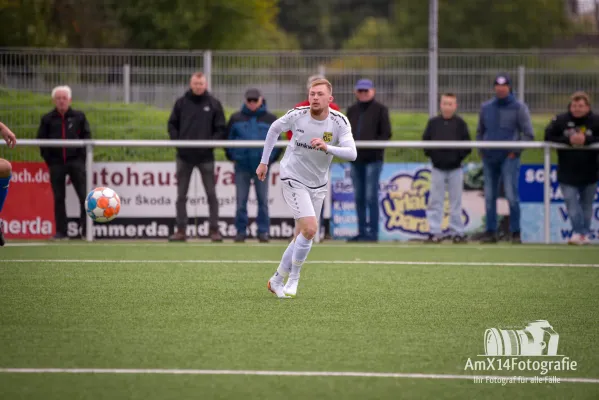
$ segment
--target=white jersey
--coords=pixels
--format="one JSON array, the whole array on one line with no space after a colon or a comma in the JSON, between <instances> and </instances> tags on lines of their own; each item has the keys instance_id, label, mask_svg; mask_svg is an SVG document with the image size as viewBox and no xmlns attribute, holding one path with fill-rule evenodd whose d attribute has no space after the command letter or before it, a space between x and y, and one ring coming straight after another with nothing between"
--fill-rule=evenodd
<instances>
[{"instance_id":1,"label":"white jersey","mask_svg":"<svg viewBox=\"0 0 599 400\"><path fill-rule=\"evenodd\" d=\"M280 164L280 176L282 180L294 180L312 189L323 187L327 184L329 168L333 158L333 154L323 152L311 146L312 139L319 138L329 145L334 146L352 145L356 149L350 125L346 117L341 113L329 108L329 115L325 120L321 121L312 118L310 112L310 106L293 108L272 124L271 129L277 132L285 132L291 130L293 134L291 141Z\"/></svg>"}]
</instances>

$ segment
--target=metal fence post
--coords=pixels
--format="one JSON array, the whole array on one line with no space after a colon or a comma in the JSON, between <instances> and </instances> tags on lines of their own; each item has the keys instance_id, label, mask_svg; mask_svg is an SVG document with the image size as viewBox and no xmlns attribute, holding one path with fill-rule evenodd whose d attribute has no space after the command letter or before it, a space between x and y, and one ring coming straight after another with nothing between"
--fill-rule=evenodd
<instances>
[{"instance_id":1,"label":"metal fence post","mask_svg":"<svg viewBox=\"0 0 599 400\"><path fill-rule=\"evenodd\" d=\"M544 203L544 243L549 244L551 240L550 220L551 202L551 149L550 145L546 143L544 149L544 195L543 199Z\"/></svg>"},{"instance_id":2,"label":"metal fence post","mask_svg":"<svg viewBox=\"0 0 599 400\"><path fill-rule=\"evenodd\" d=\"M207 50L203 52L203 73L205 77L207 84L208 90L212 91L213 93L214 89L211 84L212 82L212 54L211 50Z\"/></svg>"},{"instance_id":3,"label":"metal fence post","mask_svg":"<svg viewBox=\"0 0 599 400\"><path fill-rule=\"evenodd\" d=\"M326 76L326 69L325 65L321 64L318 67L318 75L322 76Z\"/></svg>"},{"instance_id":4,"label":"metal fence post","mask_svg":"<svg viewBox=\"0 0 599 400\"><path fill-rule=\"evenodd\" d=\"M430 118L436 115L438 110L437 106L438 102L438 6L438 0L430 0L429 4L429 74L428 79L429 105L428 109Z\"/></svg>"},{"instance_id":5,"label":"metal fence post","mask_svg":"<svg viewBox=\"0 0 599 400\"><path fill-rule=\"evenodd\" d=\"M86 193L90 193L93 189L93 168L94 160L93 162L94 155L94 151L93 144L89 143L85 146L86 152ZM92 219L86 215L85 217L86 221L86 241L92 242L94 238L93 223Z\"/></svg>"},{"instance_id":6,"label":"metal fence post","mask_svg":"<svg viewBox=\"0 0 599 400\"><path fill-rule=\"evenodd\" d=\"M128 64L124 64L123 67L123 83L124 99L124 103L129 105L130 101L130 95L131 91L130 84L131 83L130 76L130 65Z\"/></svg>"},{"instance_id":7,"label":"metal fence post","mask_svg":"<svg viewBox=\"0 0 599 400\"><path fill-rule=\"evenodd\" d=\"M518 67L518 99L520 102L524 102L525 98L525 66L522 65Z\"/></svg>"}]
</instances>

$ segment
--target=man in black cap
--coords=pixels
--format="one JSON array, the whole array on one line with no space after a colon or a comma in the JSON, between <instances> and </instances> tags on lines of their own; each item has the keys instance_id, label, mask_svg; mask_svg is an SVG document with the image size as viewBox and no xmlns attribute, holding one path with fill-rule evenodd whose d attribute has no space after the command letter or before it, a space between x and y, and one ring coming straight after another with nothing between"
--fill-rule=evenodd
<instances>
[{"instance_id":1,"label":"man in black cap","mask_svg":"<svg viewBox=\"0 0 599 400\"><path fill-rule=\"evenodd\" d=\"M258 205L257 223L258 227L258 238L260 242L268 242L270 225L268 203L268 178L263 181L257 179L255 171L261 160L262 148L231 148L226 150L227 158L235 163L235 178L237 205L235 222L237 233L235 242L243 242L247 235L248 216L247 205L251 183L254 182ZM245 96L245 101L240 110L231 116L227 128L229 140L256 140L265 141L270 125L278 118L273 114L267 111L266 102L259 90L254 88L246 91ZM277 148L271 154L270 163L274 162L281 153L281 149Z\"/></svg>"},{"instance_id":2,"label":"man in black cap","mask_svg":"<svg viewBox=\"0 0 599 400\"><path fill-rule=\"evenodd\" d=\"M226 138L224 112L221 103L207 91L207 80L202 72L195 72L190 79L190 88L175 104L168 122L168 132L172 140L222 140ZM168 239L172 241L186 241L186 227L188 222L187 209L187 195L193 171L195 167L199 169L209 206L210 237L215 243L223 240L218 228L218 222L219 206L216 194L216 186L214 174L215 166L213 148L177 148L176 169L178 188L176 207L176 219L177 231Z\"/></svg>"},{"instance_id":3,"label":"man in black cap","mask_svg":"<svg viewBox=\"0 0 599 400\"><path fill-rule=\"evenodd\" d=\"M518 187L521 151L517 149L486 149L481 151L484 177L484 191L486 207L486 232L480 241L486 243L497 243L497 213L496 206L500 181L503 180L505 194L509 204L511 239L513 243L521 243L520 230L520 218L519 191ZM512 91L510 77L506 74L499 74L494 81L495 97L482 105L477 132L477 140L488 141L508 141L535 140L529 111L527 105L517 100Z\"/></svg>"}]
</instances>

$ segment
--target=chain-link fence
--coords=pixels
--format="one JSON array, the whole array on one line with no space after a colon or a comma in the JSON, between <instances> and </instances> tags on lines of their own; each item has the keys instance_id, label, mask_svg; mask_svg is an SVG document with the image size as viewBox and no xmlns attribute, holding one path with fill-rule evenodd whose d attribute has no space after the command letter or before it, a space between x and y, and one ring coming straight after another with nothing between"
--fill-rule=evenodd
<instances>
[{"instance_id":1,"label":"chain-link fence","mask_svg":"<svg viewBox=\"0 0 599 400\"><path fill-rule=\"evenodd\" d=\"M72 88L75 106L87 114L95 137L105 139L166 139L166 122L173 103L186 90L190 74L202 69L208 77L210 89L230 112L241 105L243 94L248 87L257 87L261 89L271 110L284 111L305 98L307 77L316 73L323 73L333 82L335 100L344 110L354 101L353 86L357 79L365 77L373 79L377 88L377 98L391 109L394 138L408 140L419 138L427 118L429 90L428 83L428 51L320 52L253 52L161 51L43 49L0 49L0 118L23 137L34 137L41 116L52 108L49 91L56 85L68 84ZM599 50L506 51L496 50L441 50L439 54L439 93L450 91L458 95L461 113L472 115L468 121L472 132L476 126L476 115L481 103L492 96L492 80L497 73L506 72L511 75L515 93L526 101L533 113L541 114L535 127L538 133L548 119L547 114L565 110L569 95L576 90L586 90L593 98L599 98ZM119 149L107 149L107 154L97 154L102 160L172 158L170 153L145 153L141 148L132 153ZM31 149L11 154L11 159L32 158L36 154L25 154Z\"/></svg>"}]
</instances>

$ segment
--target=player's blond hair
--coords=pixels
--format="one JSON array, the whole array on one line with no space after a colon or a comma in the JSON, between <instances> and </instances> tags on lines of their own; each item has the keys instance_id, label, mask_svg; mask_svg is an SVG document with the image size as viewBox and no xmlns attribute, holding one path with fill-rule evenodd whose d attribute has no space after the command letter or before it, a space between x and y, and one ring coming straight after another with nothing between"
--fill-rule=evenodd
<instances>
[{"instance_id":1,"label":"player's blond hair","mask_svg":"<svg viewBox=\"0 0 599 400\"><path fill-rule=\"evenodd\" d=\"M317 74L318 75L313 75L308 78L306 86L308 91L311 87L311 84L316 80L321 79L325 79L327 78L323 75Z\"/></svg>"},{"instance_id":2,"label":"player's blond hair","mask_svg":"<svg viewBox=\"0 0 599 400\"><path fill-rule=\"evenodd\" d=\"M322 79L317 79L313 81L310 85L310 89L316 86L322 85L326 85L329 90L329 91L332 95L332 85L327 79L321 78Z\"/></svg>"}]
</instances>

